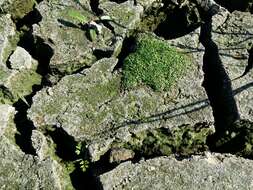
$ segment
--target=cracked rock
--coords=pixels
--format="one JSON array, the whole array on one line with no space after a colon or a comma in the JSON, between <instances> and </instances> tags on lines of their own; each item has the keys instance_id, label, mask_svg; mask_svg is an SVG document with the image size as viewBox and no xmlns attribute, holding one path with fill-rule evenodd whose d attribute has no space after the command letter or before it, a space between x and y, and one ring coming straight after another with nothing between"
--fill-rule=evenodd
<instances>
[{"instance_id":1,"label":"cracked rock","mask_svg":"<svg viewBox=\"0 0 253 190\"><path fill-rule=\"evenodd\" d=\"M252 83L252 79L253 73L251 72L243 78L237 79L236 78L242 75L247 64L249 55L247 49L252 41L253 28L252 15L249 13L237 12L229 13L224 8L220 13L213 17L213 26L212 37L214 41L219 47L219 54L223 64L232 82L233 91L234 93L238 108L242 118L245 119L251 120L252 114L253 106L251 102L252 98L251 96L253 92ZM194 58L194 60L198 65L201 70L204 50L203 46L198 44L198 40L199 28L191 33L178 39L172 40L173 45L180 48ZM191 39L195 36L196 34L196 41L193 43Z\"/></svg>"}]
</instances>

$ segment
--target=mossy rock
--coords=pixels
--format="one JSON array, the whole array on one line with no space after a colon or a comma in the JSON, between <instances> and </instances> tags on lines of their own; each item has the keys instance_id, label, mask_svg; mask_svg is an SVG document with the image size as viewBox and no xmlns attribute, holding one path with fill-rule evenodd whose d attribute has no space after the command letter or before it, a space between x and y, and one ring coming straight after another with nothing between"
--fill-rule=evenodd
<instances>
[{"instance_id":1,"label":"mossy rock","mask_svg":"<svg viewBox=\"0 0 253 190\"><path fill-rule=\"evenodd\" d=\"M7 87L4 87L0 88L0 102L5 103L13 103L17 101L19 98L24 99L24 97L32 93L33 89L36 85L40 85L41 83L42 78L39 74L32 70L25 70L21 72L14 72L9 76L8 81L5 85Z\"/></svg>"},{"instance_id":2,"label":"mossy rock","mask_svg":"<svg viewBox=\"0 0 253 190\"><path fill-rule=\"evenodd\" d=\"M188 156L193 154L197 154L204 151L208 150L208 145L207 147L206 141L208 136L213 133L213 130L208 123L199 123L193 126L188 124L173 128L174 129L161 128L143 131L132 135L132 136L128 142L115 142L112 147L115 148L119 147L123 147L134 151L137 156L151 157L158 156L166 155L167 156L173 154L178 154L182 156Z\"/></svg>"},{"instance_id":3,"label":"mossy rock","mask_svg":"<svg viewBox=\"0 0 253 190\"><path fill-rule=\"evenodd\" d=\"M142 85L146 85L157 91L166 91L170 89L176 82L185 72L189 66L190 60L187 56L180 52L174 47L170 47L168 43L164 40L158 39L151 35L140 35L137 40L136 48L135 52L130 54L124 61L123 70L123 86L128 89Z\"/></svg>"},{"instance_id":4,"label":"mossy rock","mask_svg":"<svg viewBox=\"0 0 253 190\"><path fill-rule=\"evenodd\" d=\"M253 159L253 124L251 121L245 120L240 120L236 122L225 131L222 134L221 132L216 134L210 138L209 143L212 150L220 152L226 152L238 155L244 157Z\"/></svg>"},{"instance_id":5,"label":"mossy rock","mask_svg":"<svg viewBox=\"0 0 253 190\"><path fill-rule=\"evenodd\" d=\"M10 13L15 21L19 19L21 19L32 10L35 3L35 0L16 0L12 1L5 1L1 6L1 11L5 13Z\"/></svg>"}]
</instances>

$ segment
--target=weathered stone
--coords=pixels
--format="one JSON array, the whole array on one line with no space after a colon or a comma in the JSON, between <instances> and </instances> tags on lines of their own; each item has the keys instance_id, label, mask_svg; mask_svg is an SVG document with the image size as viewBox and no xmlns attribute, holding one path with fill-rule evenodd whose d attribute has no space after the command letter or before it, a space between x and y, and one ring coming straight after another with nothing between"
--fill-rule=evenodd
<instances>
[{"instance_id":1,"label":"weathered stone","mask_svg":"<svg viewBox=\"0 0 253 190\"><path fill-rule=\"evenodd\" d=\"M25 154L15 143L15 134L17 133L13 119L15 111L13 107L6 105L0 105L0 126L1 130L0 147L0 160L1 158L0 167L0 184L1 188L6 189L59 189L73 189L68 175L64 168L55 160L49 157L44 157L44 159L40 159L36 156Z\"/></svg>"},{"instance_id":2,"label":"weathered stone","mask_svg":"<svg viewBox=\"0 0 253 190\"><path fill-rule=\"evenodd\" d=\"M130 159L132 159L134 156L134 152L132 150L123 148L114 148L116 149L112 149L110 153L110 154L109 162L111 163L115 163L116 161L116 163Z\"/></svg>"},{"instance_id":3,"label":"weathered stone","mask_svg":"<svg viewBox=\"0 0 253 190\"><path fill-rule=\"evenodd\" d=\"M196 66L192 68L192 72L187 73L182 79L179 79L177 84L168 92L155 92L146 87L142 87L121 93L120 92L121 75L116 73L112 74L113 69L117 63L117 59L112 58L110 59L103 59L95 63L91 68L86 70L82 73L64 77L57 85L51 88L44 89L33 98L33 104L31 108L28 112L29 117L38 129L50 126L61 126L66 132L77 140L86 141L93 160L98 160L100 156L106 152L115 138L127 139L133 133L144 130L148 128L155 128L163 126L171 127L181 125L185 123L195 123L202 120L207 121L212 120L211 112L203 90L201 86L201 76ZM203 96L203 100L199 99ZM194 111L202 109L201 111Z\"/></svg>"},{"instance_id":4,"label":"weathered stone","mask_svg":"<svg viewBox=\"0 0 253 190\"><path fill-rule=\"evenodd\" d=\"M33 148L34 148L39 159L41 160L45 159L46 156L47 158L48 152L48 147L46 138L42 133L37 130L33 130L32 133L31 139Z\"/></svg>"},{"instance_id":5,"label":"weathered stone","mask_svg":"<svg viewBox=\"0 0 253 190\"><path fill-rule=\"evenodd\" d=\"M0 4L1 10L2 12L11 14L12 18L16 20L16 19L20 19L22 18L31 11L32 11L33 7L33 6L35 2L34 0L0 0Z\"/></svg>"},{"instance_id":6,"label":"weathered stone","mask_svg":"<svg viewBox=\"0 0 253 190\"><path fill-rule=\"evenodd\" d=\"M9 56L15 48L18 41L18 35L15 29L15 26L11 19L11 15L9 14L5 14L7 15L0 15L0 66L2 67L6 67L6 62ZM2 77L0 74L0 81L2 81Z\"/></svg>"},{"instance_id":7,"label":"weathered stone","mask_svg":"<svg viewBox=\"0 0 253 190\"><path fill-rule=\"evenodd\" d=\"M79 11L86 16L88 20L93 19L94 15L88 11L90 9L85 5L84 5L88 10L83 10L78 4L71 0L64 1L60 0L55 1L44 1L36 6L42 17L41 23L33 25L33 34L39 37L44 40L46 44L52 48L54 52L53 56L50 61L50 67L54 73L68 74L88 65L90 65L94 62L95 58L93 54L93 43L89 41L85 35L85 31L81 29L81 28L77 20L71 17L68 13L72 9ZM103 40L100 41L103 43Z\"/></svg>"},{"instance_id":8,"label":"weathered stone","mask_svg":"<svg viewBox=\"0 0 253 190\"><path fill-rule=\"evenodd\" d=\"M5 137L1 137L0 143L1 147L0 152L1 161L0 166L1 170L0 175L0 182L1 186L5 189L66 189L70 185L70 181L68 176L63 176L65 175L62 167L54 160L49 157L41 161L36 157L29 155L24 154L16 145L11 144L9 140Z\"/></svg>"},{"instance_id":9,"label":"weathered stone","mask_svg":"<svg viewBox=\"0 0 253 190\"><path fill-rule=\"evenodd\" d=\"M134 164L130 162L126 162L120 165L115 169L100 176L99 177L103 189L107 190L136 189L140 190L149 189L164 189L168 190L181 189L190 189L194 190L201 189L209 190L214 189L240 189L244 190L253 188L253 165L251 160L240 158L230 155L212 154L208 153L204 156L193 156L187 159L179 160L173 157L163 157L147 160L143 160L138 163Z\"/></svg>"},{"instance_id":10,"label":"weathered stone","mask_svg":"<svg viewBox=\"0 0 253 190\"><path fill-rule=\"evenodd\" d=\"M8 124L10 119L14 117L15 109L14 107L10 106L11 105L0 104L0 137L4 134L7 127L9 127Z\"/></svg>"},{"instance_id":11,"label":"weathered stone","mask_svg":"<svg viewBox=\"0 0 253 190\"><path fill-rule=\"evenodd\" d=\"M19 71L11 71L11 73L8 77L6 83L3 85L7 88L6 90L11 93L10 100L12 102L16 102L19 98L24 99L24 97L32 93L34 85L40 85L41 83L42 76L37 73L34 70L30 69L31 70L26 69L25 70Z\"/></svg>"},{"instance_id":12,"label":"weathered stone","mask_svg":"<svg viewBox=\"0 0 253 190\"><path fill-rule=\"evenodd\" d=\"M134 133L127 139L116 139L112 144L112 153L116 149L126 148L133 151L138 157L144 157L146 158L158 156L168 156L172 154L175 154L183 156L188 156L194 154L198 154L205 151L209 150L207 144L207 140L208 136L214 133L214 127L208 123L198 123L193 126L191 125L184 125L171 128L173 129L166 128L150 129L144 130L140 132ZM114 155L118 156L117 151ZM121 154L118 155L121 156Z\"/></svg>"},{"instance_id":13,"label":"weathered stone","mask_svg":"<svg viewBox=\"0 0 253 190\"><path fill-rule=\"evenodd\" d=\"M9 59L11 66L11 68L14 69L18 70L27 69L31 69L34 64L32 63L36 61L34 60L33 60L31 56L26 50L21 47L17 47L13 54L10 57L10 61Z\"/></svg>"},{"instance_id":14,"label":"weathered stone","mask_svg":"<svg viewBox=\"0 0 253 190\"><path fill-rule=\"evenodd\" d=\"M212 34L214 42L218 45L220 58L232 81L233 90L239 111L243 119L251 119L252 115L253 105L251 104L252 84L252 71L242 78L236 79L238 77L242 75L247 64L249 55L246 49L249 47L249 43L251 43L251 35L253 32L252 28L253 28L252 16L250 13L236 12L236 11L230 14L226 11L222 11L220 14L216 15L213 19L213 32ZM200 65L201 68L202 63L202 59L204 48L195 44L189 43L188 39L193 35L197 35L199 31L197 30L182 38L176 39L174 45L183 49L190 54L194 56L194 61Z\"/></svg>"},{"instance_id":15,"label":"weathered stone","mask_svg":"<svg viewBox=\"0 0 253 190\"><path fill-rule=\"evenodd\" d=\"M134 1L127 1L123 3L119 4L118 4L114 2L107 1L103 3L101 3L99 7L103 10L105 15L107 15L111 17L113 21L111 24L114 28L114 32L118 35L120 35L124 38L126 34L130 32L137 27L141 20L141 15L142 15L144 11L142 6L138 5L134 5Z\"/></svg>"}]
</instances>

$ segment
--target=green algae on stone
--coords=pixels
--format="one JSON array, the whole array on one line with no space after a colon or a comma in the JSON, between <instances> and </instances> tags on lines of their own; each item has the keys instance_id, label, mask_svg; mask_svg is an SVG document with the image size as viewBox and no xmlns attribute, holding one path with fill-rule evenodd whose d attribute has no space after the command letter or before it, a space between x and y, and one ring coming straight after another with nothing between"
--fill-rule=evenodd
<instances>
[{"instance_id":1,"label":"green algae on stone","mask_svg":"<svg viewBox=\"0 0 253 190\"><path fill-rule=\"evenodd\" d=\"M113 143L112 147L122 147L133 150L137 155L147 157L161 156L162 155L178 154L182 156L187 156L193 154L197 154L206 150L208 150L206 143L207 136L213 133L213 129L210 126L210 124L204 123L199 123L193 126L189 125L184 125L177 127L171 129L161 128L150 130L143 131L132 135L131 139L127 142L120 142L118 141Z\"/></svg>"},{"instance_id":2,"label":"green algae on stone","mask_svg":"<svg viewBox=\"0 0 253 190\"><path fill-rule=\"evenodd\" d=\"M142 85L147 85L155 90L160 91L165 90L169 90L184 73L187 69L189 65L189 61L187 57L182 53L173 47L170 47L169 44L164 41L151 36L152 35L141 35L138 40L136 47L136 52L132 53L125 59L123 67L123 86L127 89Z\"/></svg>"}]
</instances>

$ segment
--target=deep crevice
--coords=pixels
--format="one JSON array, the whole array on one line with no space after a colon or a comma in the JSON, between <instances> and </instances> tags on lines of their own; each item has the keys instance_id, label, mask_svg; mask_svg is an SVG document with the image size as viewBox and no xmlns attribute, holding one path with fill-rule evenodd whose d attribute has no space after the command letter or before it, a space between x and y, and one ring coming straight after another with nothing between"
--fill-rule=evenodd
<instances>
[{"instance_id":1,"label":"deep crevice","mask_svg":"<svg viewBox=\"0 0 253 190\"><path fill-rule=\"evenodd\" d=\"M38 10L34 8L33 11L29 12L23 19L18 20L16 24L16 28L21 31L22 34L17 45L24 48L34 59L38 61L38 66L36 72L42 76L42 81L40 85L34 85L32 88L32 93L23 98L27 101L25 103L22 98L13 104L17 112L15 115L14 120L18 132L15 136L16 142L18 146L22 149L22 151L28 154L36 155L36 152L32 145L31 139L32 131L35 128L32 121L29 120L27 116L27 111L32 103L32 99L35 94L43 88L43 86L48 85L47 79L46 77L49 72L50 74L49 68L49 64L50 60L54 53L52 48L44 42L44 40L38 37L34 38L32 31L32 25L41 21L42 18Z\"/></svg>"},{"instance_id":2,"label":"deep crevice","mask_svg":"<svg viewBox=\"0 0 253 190\"><path fill-rule=\"evenodd\" d=\"M17 112L15 115L14 120L18 132L19 133L15 134L15 139L17 144L21 149L21 150L27 154L36 155L36 152L32 145L31 137L32 133L32 130L35 129L35 128L32 121L29 120L27 116L27 111L29 108L32 102L32 98L39 89L41 89L41 87L37 85L34 85L33 88L33 92L29 95L25 97L25 99L29 105L27 105L24 101L20 99L15 103L13 105L15 108Z\"/></svg>"},{"instance_id":3,"label":"deep crevice","mask_svg":"<svg viewBox=\"0 0 253 190\"><path fill-rule=\"evenodd\" d=\"M130 36L124 39L122 46L121 51L117 58L118 58L118 62L115 67L114 70L114 71L119 69L123 67L124 60L126 59L128 55L132 53L136 50L136 46L137 42L136 38L133 34L133 36Z\"/></svg>"},{"instance_id":4,"label":"deep crevice","mask_svg":"<svg viewBox=\"0 0 253 190\"><path fill-rule=\"evenodd\" d=\"M109 1L114 2L119 3L117 4L123 3L129 0L111 0Z\"/></svg>"},{"instance_id":5,"label":"deep crevice","mask_svg":"<svg viewBox=\"0 0 253 190\"><path fill-rule=\"evenodd\" d=\"M90 0L90 6L92 11L98 16L103 14L103 10L99 8L99 0Z\"/></svg>"},{"instance_id":6,"label":"deep crevice","mask_svg":"<svg viewBox=\"0 0 253 190\"><path fill-rule=\"evenodd\" d=\"M113 50L109 50L95 49L93 52L93 54L96 58L97 61L103 58L108 58L112 57L113 53Z\"/></svg>"},{"instance_id":7,"label":"deep crevice","mask_svg":"<svg viewBox=\"0 0 253 190\"><path fill-rule=\"evenodd\" d=\"M73 186L76 190L80 190L88 188L96 190L97 188L98 190L102 189L100 183L96 177L94 173L94 169L96 166L96 162L95 164L93 163L89 164L89 167L85 172L81 169L79 160L89 160L89 156L88 151L86 147L80 155L77 155L76 150L77 145L78 147L78 142L63 129L64 128L54 126L53 129L47 130L45 134L46 136L50 136L56 146L55 150L55 154L60 158L66 163L74 163L75 167L74 171L70 174L71 181Z\"/></svg>"},{"instance_id":8,"label":"deep crevice","mask_svg":"<svg viewBox=\"0 0 253 190\"><path fill-rule=\"evenodd\" d=\"M74 138L75 137L70 136L66 131L65 132L62 128L54 126L54 130L47 130L45 134L46 136L50 136L56 145L56 155L65 161L73 161L77 159L77 156L75 152L75 149L77 145L77 143Z\"/></svg>"},{"instance_id":9,"label":"deep crevice","mask_svg":"<svg viewBox=\"0 0 253 190\"><path fill-rule=\"evenodd\" d=\"M42 16L39 11L35 8L33 10L26 15L21 19L16 22L16 27L19 32L22 28L22 27L31 28L32 28L32 25L35 24L39 23L42 19Z\"/></svg>"},{"instance_id":10,"label":"deep crevice","mask_svg":"<svg viewBox=\"0 0 253 190\"><path fill-rule=\"evenodd\" d=\"M252 0L215 0L216 3L219 4L227 9L231 12L236 11L234 10L243 11L248 11L252 13L253 13L253 4Z\"/></svg>"},{"instance_id":11,"label":"deep crevice","mask_svg":"<svg viewBox=\"0 0 253 190\"><path fill-rule=\"evenodd\" d=\"M53 49L41 38L32 34L32 31L31 31L24 33L20 39L19 43L18 41L18 46L22 47L27 51L28 51L31 56L36 60L39 62L36 72L42 76L42 86L50 86L51 84L48 79L48 74L51 74L51 69L50 71L49 64L51 59L54 53Z\"/></svg>"},{"instance_id":12,"label":"deep crevice","mask_svg":"<svg viewBox=\"0 0 253 190\"><path fill-rule=\"evenodd\" d=\"M167 12L166 15L166 20L160 23L154 31L154 33L158 36L163 37L166 39L174 39L185 35L188 34L198 28L200 24L197 16L193 13L189 14L189 12L188 7L185 7L181 8L177 7L172 10ZM191 20L191 23L189 23L189 20ZM190 14L190 19L189 17Z\"/></svg>"}]
</instances>

